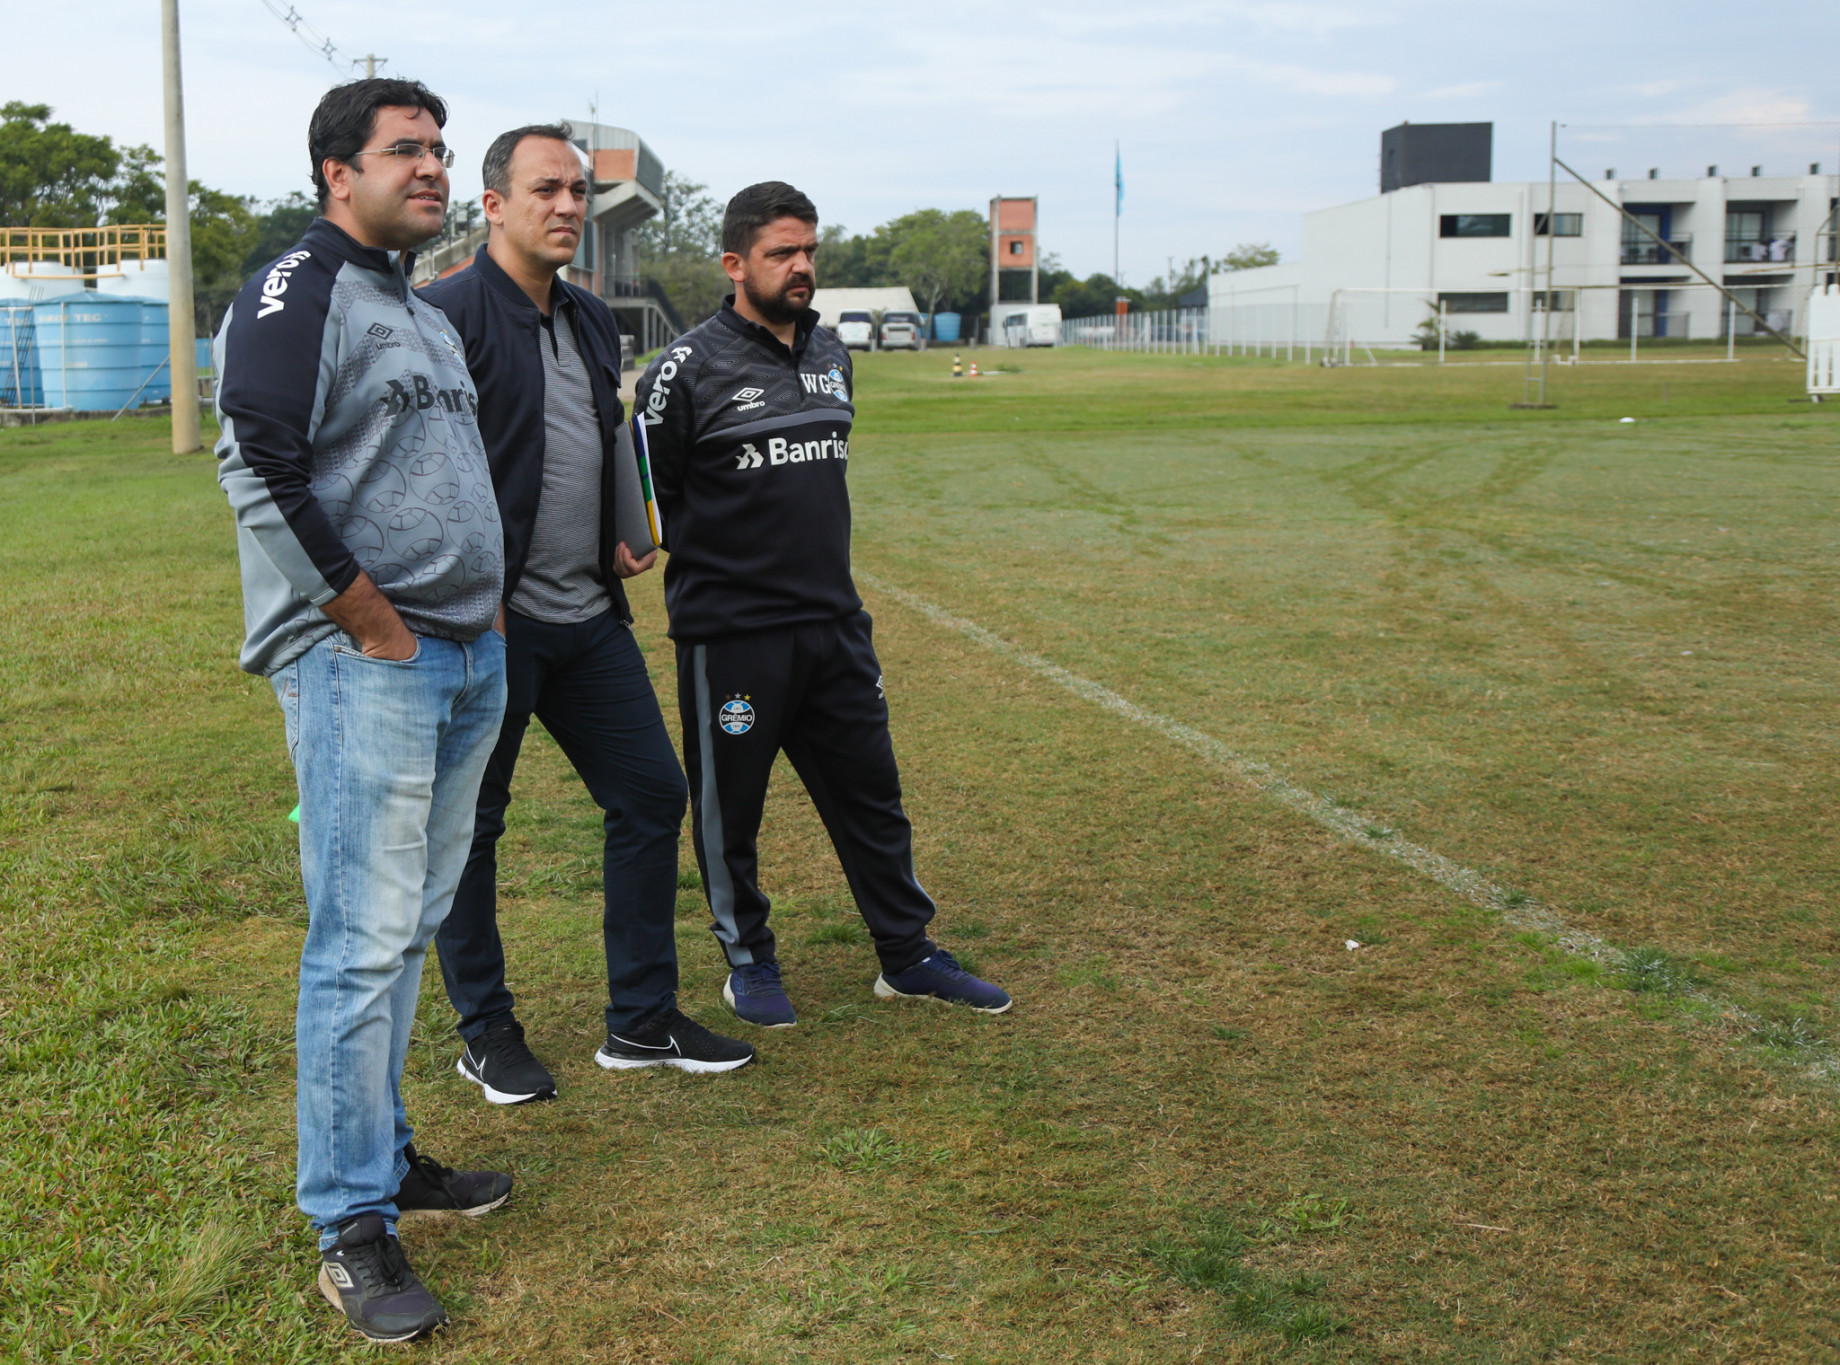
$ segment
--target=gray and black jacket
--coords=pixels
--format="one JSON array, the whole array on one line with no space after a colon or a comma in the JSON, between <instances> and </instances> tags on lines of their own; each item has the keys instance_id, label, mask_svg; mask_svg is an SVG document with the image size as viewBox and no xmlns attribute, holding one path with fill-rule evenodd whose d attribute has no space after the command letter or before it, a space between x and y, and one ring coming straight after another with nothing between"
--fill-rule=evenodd
<instances>
[{"instance_id":1,"label":"gray and black jacket","mask_svg":"<svg viewBox=\"0 0 1840 1365\"><path fill-rule=\"evenodd\" d=\"M807 309L790 348L734 310L732 295L717 315L674 340L651 363L636 389L635 412L641 414L667 553L665 591L671 636L678 641L704 641L790 625L836 619L861 608L850 569L851 516L846 474L853 415L851 357L833 332L817 326L818 313Z\"/></svg>"},{"instance_id":2,"label":"gray and black jacket","mask_svg":"<svg viewBox=\"0 0 1840 1365\"><path fill-rule=\"evenodd\" d=\"M492 626L502 597L504 548L491 478L477 423L477 395L454 332L439 309L412 296L406 280L413 258L363 246L332 224L318 218L296 247L259 272L241 289L216 338L219 479L236 515L246 626L241 667L269 676L337 628L320 609L366 572L416 634L469 641Z\"/></svg>"}]
</instances>

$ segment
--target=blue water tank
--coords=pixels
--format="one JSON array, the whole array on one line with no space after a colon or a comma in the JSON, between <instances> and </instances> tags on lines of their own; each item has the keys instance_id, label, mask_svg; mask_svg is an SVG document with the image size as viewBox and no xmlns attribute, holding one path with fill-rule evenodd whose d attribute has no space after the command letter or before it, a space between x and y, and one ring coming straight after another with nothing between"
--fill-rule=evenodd
<instances>
[{"instance_id":1,"label":"blue water tank","mask_svg":"<svg viewBox=\"0 0 1840 1365\"><path fill-rule=\"evenodd\" d=\"M0 307L0 406L41 406L45 401L35 342L34 312L31 303Z\"/></svg>"},{"instance_id":2,"label":"blue water tank","mask_svg":"<svg viewBox=\"0 0 1840 1365\"><path fill-rule=\"evenodd\" d=\"M935 313L932 320L934 340L942 342L956 342L960 340L960 315L956 313Z\"/></svg>"},{"instance_id":3,"label":"blue water tank","mask_svg":"<svg viewBox=\"0 0 1840 1365\"><path fill-rule=\"evenodd\" d=\"M170 396L171 382L166 362L171 348L168 327L169 306L165 301L143 297L139 298L142 305L140 332L140 380L152 374L154 378L136 402L162 401Z\"/></svg>"},{"instance_id":4,"label":"blue water tank","mask_svg":"<svg viewBox=\"0 0 1840 1365\"><path fill-rule=\"evenodd\" d=\"M157 310L157 332L164 337L166 304L135 297L80 291L42 301L33 305L36 346L46 405L92 411L119 409L130 402L158 401L170 397L170 380L166 366L146 382L165 354L164 341L152 357L147 314Z\"/></svg>"}]
</instances>

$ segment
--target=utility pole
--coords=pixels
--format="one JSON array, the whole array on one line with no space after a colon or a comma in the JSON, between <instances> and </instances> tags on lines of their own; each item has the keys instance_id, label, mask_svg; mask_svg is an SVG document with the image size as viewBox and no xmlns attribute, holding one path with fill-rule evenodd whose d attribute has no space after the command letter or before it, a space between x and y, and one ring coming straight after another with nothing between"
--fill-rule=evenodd
<instances>
[{"instance_id":1,"label":"utility pole","mask_svg":"<svg viewBox=\"0 0 1840 1365\"><path fill-rule=\"evenodd\" d=\"M172 449L175 454L188 454L201 448L196 369L193 273L184 129L178 0L162 0L166 199L166 235L169 276L169 368L172 385Z\"/></svg>"},{"instance_id":2,"label":"utility pole","mask_svg":"<svg viewBox=\"0 0 1840 1365\"><path fill-rule=\"evenodd\" d=\"M360 59L365 65L367 78L375 78L378 65L387 61L388 57L380 57L373 54L367 54Z\"/></svg>"}]
</instances>

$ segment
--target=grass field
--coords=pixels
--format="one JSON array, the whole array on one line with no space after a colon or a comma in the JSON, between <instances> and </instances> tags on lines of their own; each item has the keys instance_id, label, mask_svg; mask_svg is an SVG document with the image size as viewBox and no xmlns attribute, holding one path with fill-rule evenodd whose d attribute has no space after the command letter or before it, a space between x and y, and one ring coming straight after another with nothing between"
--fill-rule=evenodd
<instances>
[{"instance_id":1,"label":"grass field","mask_svg":"<svg viewBox=\"0 0 1840 1365\"><path fill-rule=\"evenodd\" d=\"M426 1361L1790 1361L1840 1356L1836 984L1839 413L1799 403L1800 367L1776 360L1559 371L1553 412L1519 412L1513 367L1319 370L1264 361L1064 353L995 354L1003 372L954 384L944 355L863 357L853 467L857 562L876 623L924 881L941 905L940 937L1020 1000L999 1020L874 1002L874 964L815 816L790 775L775 783L762 853L801 1027L762 1039L762 1063L728 1078L603 1074L590 1061L599 1029L598 816L551 744L533 733L505 846L504 921L521 1013L563 1087L556 1104L492 1111L455 1075L449 1010L431 971L406 1084L426 1149L515 1172L519 1193L488 1220L408 1224L405 1241L458 1320ZM282 732L267 686L233 668L241 617L230 523L207 456L170 457L163 427L127 421L0 433L0 1256L0 1357L28 1360L310 1361L360 1350L312 1289L312 1240L292 1207L292 976L303 929ZM1342 839L1175 743L914 608L922 600L1275 770L1358 819L1364 843ZM1429 847L1616 950L1578 958L1377 851L1389 839ZM693 887L678 906L686 1007L719 1028L721 963ZM661 694L672 688L657 574L634 597Z\"/></svg>"}]
</instances>

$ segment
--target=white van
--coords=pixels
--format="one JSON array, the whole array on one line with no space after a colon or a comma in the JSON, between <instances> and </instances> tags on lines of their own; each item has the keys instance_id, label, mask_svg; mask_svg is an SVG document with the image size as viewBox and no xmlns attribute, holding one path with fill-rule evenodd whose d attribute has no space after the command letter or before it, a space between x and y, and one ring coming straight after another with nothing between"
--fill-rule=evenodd
<instances>
[{"instance_id":1,"label":"white van","mask_svg":"<svg viewBox=\"0 0 1840 1365\"><path fill-rule=\"evenodd\" d=\"M991 344L1017 348L1043 346L1052 347L1061 344L1061 310L1057 304L1035 305L997 305L992 311Z\"/></svg>"},{"instance_id":2,"label":"white van","mask_svg":"<svg viewBox=\"0 0 1840 1365\"><path fill-rule=\"evenodd\" d=\"M898 349L922 350L922 324L918 313L900 311L888 311L883 314L880 341L881 350Z\"/></svg>"},{"instance_id":3,"label":"white van","mask_svg":"<svg viewBox=\"0 0 1840 1365\"><path fill-rule=\"evenodd\" d=\"M849 310L841 313L835 331L847 350L872 351L874 344L874 327L872 315L869 311Z\"/></svg>"}]
</instances>

